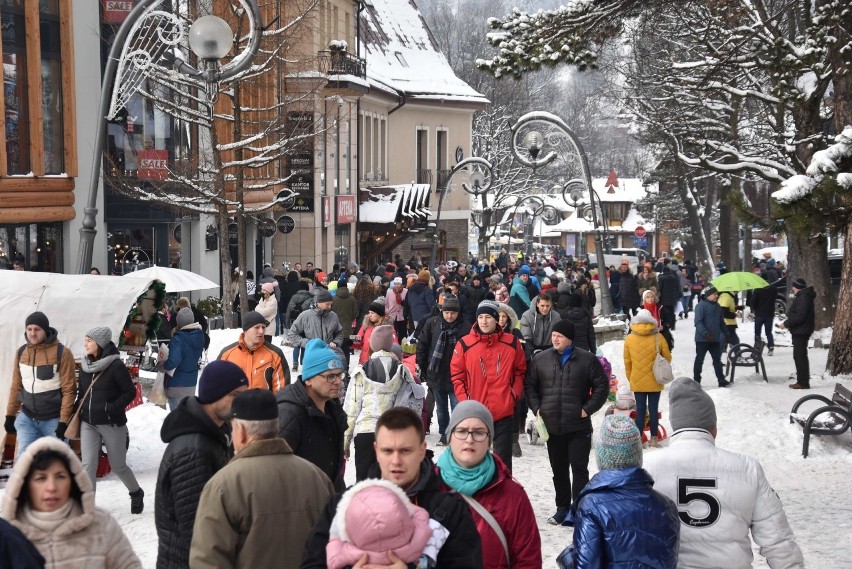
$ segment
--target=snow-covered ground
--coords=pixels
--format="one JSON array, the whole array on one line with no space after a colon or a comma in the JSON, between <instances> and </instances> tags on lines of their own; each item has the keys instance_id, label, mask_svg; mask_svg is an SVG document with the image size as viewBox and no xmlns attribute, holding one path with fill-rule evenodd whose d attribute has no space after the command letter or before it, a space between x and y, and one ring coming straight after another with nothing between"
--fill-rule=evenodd
<instances>
[{"instance_id":1,"label":"snow-covered ground","mask_svg":"<svg viewBox=\"0 0 852 569\"><path fill-rule=\"evenodd\" d=\"M835 383L852 384L851 377L823 377L828 350L815 348L810 350L813 389L808 392L790 390L788 377L794 370L790 337L783 333L777 335L775 355L766 359L769 384L748 368L738 368L735 385L728 389L716 388L709 356L705 364L703 385L716 403L718 418L718 445L729 450L753 455L760 460L771 483L781 498L808 567L827 569L849 567L852 556L852 511L848 506L852 465L852 436L812 438L809 459L801 458L802 429L788 422L788 414L795 400L807 393L819 393L830 397ZM97 504L111 512L123 527L146 568L156 567L157 539L154 523L154 495L159 464L164 448L158 433L166 411L147 403L128 413L131 440L128 461L146 493L144 514L136 516L130 514L128 492L113 474L98 481ZM536 512L542 537L545 567L555 567L555 557L571 540L571 528L549 526L544 522L554 511L551 474L544 446L533 446L523 442L523 457L514 459L514 475L526 488ZM676 376L691 376L694 349L692 320L677 322L673 365ZM618 378L624 378L622 355L623 342L609 342L602 347ZM209 354L213 357L239 334L237 330L213 331ZM739 327L742 341L752 343L754 326L747 322ZM429 446L439 453L443 450L437 446L437 427L433 424L433 434L427 436ZM662 399L662 425L668 428L668 402L665 393ZM768 567L755 549L755 567ZM602 410L593 417L597 426L604 416ZM347 468L348 478L354 478L354 464ZM591 470L595 472L595 459L591 457ZM285 348L288 359L292 350Z\"/></svg>"}]
</instances>

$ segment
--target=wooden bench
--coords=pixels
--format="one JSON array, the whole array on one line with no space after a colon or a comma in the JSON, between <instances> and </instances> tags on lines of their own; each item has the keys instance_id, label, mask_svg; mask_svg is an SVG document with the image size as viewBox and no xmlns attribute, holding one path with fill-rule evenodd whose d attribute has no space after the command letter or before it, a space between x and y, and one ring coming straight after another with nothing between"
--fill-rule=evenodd
<instances>
[{"instance_id":1,"label":"wooden bench","mask_svg":"<svg viewBox=\"0 0 852 569\"><path fill-rule=\"evenodd\" d=\"M841 435L852 427L852 391L838 383L830 400L822 395L814 394L807 395L799 399L794 405L791 411L790 418L791 423L795 422L802 426L804 431L804 438L802 452L803 457L807 458L808 452L810 435ZM818 401L825 404L807 415L797 413L800 406L809 401Z\"/></svg>"}]
</instances>

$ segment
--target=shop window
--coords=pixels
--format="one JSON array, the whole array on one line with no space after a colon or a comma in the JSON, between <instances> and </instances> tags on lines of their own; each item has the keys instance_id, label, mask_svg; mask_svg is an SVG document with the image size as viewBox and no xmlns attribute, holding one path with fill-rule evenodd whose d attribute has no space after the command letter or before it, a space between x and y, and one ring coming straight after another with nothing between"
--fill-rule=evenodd
<instances>
[{"instance_id":1,"label":"shop window","mask_svg":"<svg viewBox=\"0 0 852 569\"><path fill-rule=\"evenodd\" d=\"M62 230L59 223L35 223L33 224L8 224L0 225L0 269L12 266L15 261L21 263L25 270L43 272L62 272L61 257L62 246L61 241Z\"/></svg>"},{"instance_id":2,"label":"shop window","mask_svg":"<svg viewBox=\"0 0 852 569\"><path fill-rule=\"evenodd\" d=\"M2 135L6 154L5 175L25 175L31 172L37 175L66 173L66 148L73 133L65 118L66 103L62 79L63 73L72 73L63 62L63 43L70 40L60 22L60 10L71 10L68 0L40 0L36 3L22 0L0 0L0 17L2 24L3 93L4 122Z\"/></svg>"}]
</instances>

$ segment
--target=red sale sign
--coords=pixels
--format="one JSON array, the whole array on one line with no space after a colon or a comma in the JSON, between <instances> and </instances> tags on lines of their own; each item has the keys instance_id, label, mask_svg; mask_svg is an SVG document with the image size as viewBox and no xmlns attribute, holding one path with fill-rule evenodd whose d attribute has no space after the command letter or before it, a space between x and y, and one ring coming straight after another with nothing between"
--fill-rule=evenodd
<instances>
[{"instance_id":1,"label":"red sale sign","mask_svg":"<svg viewBox=\"0 0 852 569\"><path fill-rule=\"evenodd\" d=\"M120 24L124 21L133 7L133 0L103 0L103 21L106 23Z\"/></svg>"},{"instance_id":2,"label":"red sale sign","mask_svg":"<svg viewBox=\"0 0 852 569\"><path fill-rule=\"evenodd\" d=\"M140 150L138 153L138 167L137 178L140 180L157 180L161 181L167 179L169 174L168 165L168 150Z\"/></svg>"},{"instance_id":3,"label":"red sale sign","mask_svg":"<svg viewBox=\"0 0 852 569\"><path fill-rule=\"evenodd\" d=\"M336 200L337 220L337 224L352 224L355 220L355 196L349 195L351 196L337 196Z\"/></svg>"}]
</instances>

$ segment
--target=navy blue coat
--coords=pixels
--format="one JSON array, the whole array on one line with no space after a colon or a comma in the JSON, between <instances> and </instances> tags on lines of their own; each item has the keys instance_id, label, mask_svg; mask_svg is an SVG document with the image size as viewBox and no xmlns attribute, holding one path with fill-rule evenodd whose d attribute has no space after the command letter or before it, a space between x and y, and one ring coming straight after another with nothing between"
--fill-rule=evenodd
<instances>
[{"instance_id":1,"label":"navy blue coat","mask_svg":"<svg viewBox=\"0 0 852 569\"><path fill-rule=\"evenodd\" d=\"M714 342L721 343L727 333L727 329L724 323L723 311L719 304L705 299L698 303L694 311L695 336L694 337L695 342ZM710 337L706 336L709 332Z\"/></svg>"},{"instance_id":2,"label":"navy blue coat","mask_svg":"<svg viewBox=\"0 0 852 569\"><path fill-rule=\"evenodd\" d=\"M5 520L0 519L0 567L6 567L18 569L43 569L46 561L33 544L26 538L22 532Z\"/></svg>"},{"instance_id":3,"label":"navy blue coat","mask_svg":"<svg viewBox=\"0 0 852 569\"><path fill-rule=\"evenodd\" d=\"M573 545L561 553L558 560L562 567L572 567L576 569L600 568L639 569L676 569L678 557L680 523L677 507L673 501L653 489L653 479L645 469L635 467L616 470L604 470L595 475L585 487L569 512L564 525L574 525Z\"/></svg>"},{"instance_id":4,"label":"navy blue coat","mask_svg":"<svg viewBox=\"0 0 852 569\"><path fill-rule=\"evenodd\" d=\"M199 361L203 353L205 341L203 330L199 328L190 330L180 330L176 332L169 344L169 355L164 364L165 369L174 369L174 374L166 379L166 387L194 387L197 383L199 367Z\"/></svg>"}]
</instances>

